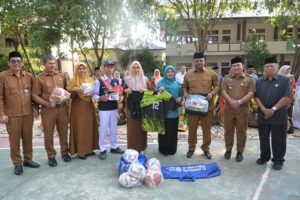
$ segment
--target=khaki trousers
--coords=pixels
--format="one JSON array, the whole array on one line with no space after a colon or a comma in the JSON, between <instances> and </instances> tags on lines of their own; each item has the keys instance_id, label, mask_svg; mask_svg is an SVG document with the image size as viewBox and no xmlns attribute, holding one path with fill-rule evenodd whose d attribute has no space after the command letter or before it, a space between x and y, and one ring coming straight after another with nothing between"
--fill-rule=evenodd
<instances>
[{"instance_id":1,"label":"khaki trousers","mask_svg":"<svg viewBox=\"0 0 300 200\"><path fill-rule=\"evenodd\" d=\"M68 108L69 107L65 106L61 108L48 108L44 107L43 106L41 115L42 117L42 122L44 134L44 143L48 158L55 158L56 154L56 152L54 146L53 139L55 127L56 126L58 132L61 150L61 155L64 155L68 153L68 127L69 119Z\"/></svg>"},{"instance_id":2,"label":"khaki trousers","mask_svg":"<svg viewBox=\"0 0 300 200\"><path fill-rule=\"evenodd\" d=\"M195 150L197 142L197 130L199 122L200 119L201 121L201 125L203 133L203 144L201 145L201 149L204 151L209 151L209 147L211 143L211 128L213 115L213 111L211 110L209 110L208 115L205 117L193 115L188 115L189 130L188 137L189 150Z\"/></svg>"},{"instance_id":3,"label":"khaki trousers","mask_svg":"<svg viewBox=\"0 0 300 200\"><path fill-rule=\"evenodd\" d=\"M246 132L248 124L248 107L244 106L242 107L240 112L234 112L229 105L226 104L224 110L224 131L225 141L226 151L231 151L233 147L234 143L234 134L236 130L237 146L237 151L240 152L244 152L246 141Z\"/></svg>"},{"instance_id":4,"label":"khaki trousers","mask_svg":"<svg viewBox=\"0 0 300 200\"><path fill-rule=\"evenodd\" d=\"M9 117L9 120L7 124L6 122L6 128L8 132L9 136L10 148L10 153L11 159L14 165L21 165L22 163L22 158L20 154L20 140L22 140L23 153L24 161L27 161L32 160L32 136L33 118L33 114L19 117Z\"/></svg>"}]
</instances>

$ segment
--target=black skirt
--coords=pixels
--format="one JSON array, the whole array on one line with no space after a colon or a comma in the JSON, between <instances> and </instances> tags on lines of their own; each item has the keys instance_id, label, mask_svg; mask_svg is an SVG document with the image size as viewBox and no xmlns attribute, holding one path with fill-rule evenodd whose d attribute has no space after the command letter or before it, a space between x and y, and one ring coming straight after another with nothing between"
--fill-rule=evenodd
<instances>
[{"instance_id":1,"label":"black skirt","mask_svg":"<svg viewBox=\"0 0 300 200\"><path fill-rule=\"evenodd\" d=\"M158 139L159 148L159 152L165 155L173 155L175 154L177 150L178 134L178 129L179 117L175 118L166 118L165 121L165 134L163 135L159 134Z\"/></svg>"}]
</instances>

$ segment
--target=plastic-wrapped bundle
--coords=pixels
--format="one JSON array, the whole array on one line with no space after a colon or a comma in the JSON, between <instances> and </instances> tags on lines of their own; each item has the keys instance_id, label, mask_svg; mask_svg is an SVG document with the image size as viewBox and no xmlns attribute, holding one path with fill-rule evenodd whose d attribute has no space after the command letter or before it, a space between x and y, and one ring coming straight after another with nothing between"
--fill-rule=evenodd
<instances>
[{"instance_id":1,"label":"plastic-wrapped bundle","mask_svg":"<svg viewBox=\"0 0 300 200\"><path fill-rule=\"evenodd\" d=\"M142 182L135 178L131 176L130 176L128 172L124 172L126 173L121 174L119 178L119 183L123 186L127 188L137 187L141 185L142 183Z\"/></svg>"},{"instance_id":2,"label":"plastic-wrapped bundle","mask_svg":"<svg viewBox=\"0 0 300 200\"><path fill-rule=\"evenodd\" d=\"M155 158L150 158L152 159L149 159L146 163L147 168L150 170L157 171L161 171L161 165L159 160Z\"/></svg>"},{"instance_id":3,"label":"plastic-wrapped bundle","mask_svg":"<svg viewBox=\"0 0 300 200\"><path fill-rule=\"evenodd\" d=\"M149 170L149 168L146 172L146 174L144 178L144 184L149 187L151 188L155 188L155 187L160 185L163 181L164 179L161 171L157 171Z\"/></svg>"},{"instance_id":4,"label":"plastic-wrapped bundle","mask_svg":"<svg viewBox=\"0 0 300 200\"><path fill-rule=\"evenodd\" d=\"M57 87L55 88L54 88L50 96L49 100L50 102L59 104L63 103L69 99L70 97L70 93L63 89L64 88L59 88Z\"/></svg>"},{"instance_id":5,"label":"plastic-wrapped bundle","mask_svg":"<svg viewBox=\"0 0 300 200\"><path fill-rule=\"evenodd\" d=\"M83 96L89 96L93 95L93 88L92 84L88 83L85 83L81 84L80 88L83 92Z\"/></svg>"},{"instance_id":6,"label":"plastic-wrapped bundle","mask_svg":"<svg viewBox=\"0 0 300 200\"><path fill-rule=\"evenodd\" d=\"M139 153L135 150L131 149L127 149L124 153L122 157L123 157L124 161L128 163L133 163L138 161L138 159Z\"/></svg>"},{"instance_id":7,"label":"plastic-wrapped bundle","mask_svg":"<svg viewBox=\"0 0 300 200\"><path fill-rule=\"evenodd\" d=\"M130 176L142 181L144 178L146 170L144 166L141 164L137 162L136 163L132 163L129 168L128 171L128 173Z\"/></svg>"}]
</instances>

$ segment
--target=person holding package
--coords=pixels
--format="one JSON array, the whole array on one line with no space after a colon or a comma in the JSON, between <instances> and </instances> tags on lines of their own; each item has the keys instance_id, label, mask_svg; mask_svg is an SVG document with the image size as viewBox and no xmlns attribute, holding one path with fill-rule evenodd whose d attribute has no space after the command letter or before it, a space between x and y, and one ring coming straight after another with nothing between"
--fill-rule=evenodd
<instances>
[{"instance_id":1,"label":"person holding package","mask_svg":"<svg viewBox=\"0 0 300 200\"><path fill-rule=\"evenodd\" d=\"M147 147L147 132L142 130L142 125L141 112L140 103L143 97L143 92L150 88L150 83L147 77L145 77L141 64L137 61L133 61L130 66L128 72L128 76L125 77L125 89L124 91L127 95L125 102L126 102L126 106L125 110L127 122L127 149L133 149L143 154Z\"/></svg>"},{"instance_id":2,"label":"person holding package","mask_svg":"<svg viewBox=\"0 0 300 200\"><path fill-rule=\"evenodd\" d=\"M209 101L209 105L208 112L206 116L202 116L197 114L188 114L189 128L188 139L189 149L187 153L187 157L191 158L194 153L196 147L197 141L197 131L199 120L201 120L201 124L203 133L203 143L201 147L203 151L206 158L211 159L212 157L209 151L209 147L211 143L211 128L213 117L213 108L212 97L218 93L219 89L219 82L215 71L205 66L205 58L203 53L194 53L194 62L195 68L188 71L184 78L184 85L183 87L184 97L188 99L189 95L199 94Z\"/></svg>"},{"instance_id":3,"label":"person holding package","mask_svg":"<svg viewBox=\"0 0 300 200\"><path fill-rule=\"evenodd\" d=\"M14 173L17 175L23 175L23 166L34 168L38 168L41 166L32 160L32 141L33 115L38 116L38 110L33 108L31 93L32 93L33 77L30 73L21 70L24 65L21 54L15 51L9 53L8 63L9 69L1 73L0 74L0 123L5 123L9 137L10 149L10 154L14 167ZM22 140L23 154L23 160L20 154L20 140Z\"/></svg>"},{"instance_id":4,"label":"person holding package","mask_svg":"<svg viewBox=\"0 0 300 200\"><path fill-rule=\"evenodd\" d=\"M114 62L110 60L106 60L104 63L104 75L97 80L95 82L93 99L98 102L99 118L100 123L99 130L99 142L100 152L99 159L104 160L106 159L106 147L107 149L106 134L109 129L110 137L110 144L111 146L110 153L121 154L125 152L122 149L118 147L116 139L117 135L117 123L118 117L117 104L119 99L120 91L116 91L115 89L119 84L118 80L113 77L114 67Z\"/></svg>"},{"instance_id":5,"label":"person holding package","mask_svg":"<svg viewBox=\"0 0 300 200\"><path fill-rule=\"evenodd\" d=\"M240 163L243 159L243 153L245 148L246 140L246 132L248 125L248 116L249 102L254 95L255 89L255 84L252 76L243 74L244 67L242 58L236 57L231 60L231 67L234 75L226 75L223 81L222 86L222 94L226 102L224 109L224 129L225 143L226 151L224 157L227 161L230 159L233 146L234 142L234 134L236 130L237 148L236 161Z\"/></svg>"},{"instance_id":6,"label":"person holding package","mask_svg":"<svg viewBox=\"0 0 300 200\"><path fill-rule=\"evenodd\" d=\"M161 91L165 90L171 94L174 101L169 101L166 106L167 110L166 109L165 128L165 134L159 134L158 136L159 152L165 156L172 155L176 154L177 148L178 134L179 112L179 106L183 103L182 92L182 88L181 84L176 81L175 76L175 68L171 65L167 65L164 70L164 74L163 79L158 82L155 89Z\"/></svg>"},{"instance_id":7,"label":"person holding package","mask_svg":"<svg viewBox=\"0 0 300 200\"><path fill-rule=\"evenodd\" d=\"M41 111L42 123L44 135L44 143L47 154L48 160L48 165L51 167L57 167L56 155L56 151L54 147L54 142L53 140L55 127L56 127L59 137L62 159L66 162L72 161L68 153L68 125L69 121L68 108L65 102L57 103L50 101L50 96L54 94L51 93L57 88L66 88L66 79L64 75L56 71L56 61L54 57L50 55L45 55L43 58L43 64L45 68L44 72L39 75L36 79L34 83L32 96L34 101L42 106Z\"/></svg>"},{"instance_id":8,"label":"person holding package","mask_svg":"<svg viewBox=\"0 0 300 200\"><path fill-rule=\"evenodd\" d=\"M67 86L67 90L71 92L71 98L72 100L70 118L70 125L69 150L71 155L77 154L78 158L82 159L86 159L90 155L94 155L93 150L99 149L98 142L98 136L97 121L93 102L92 101L93 90L94 84L94 80L88 76L87 67L85 63L81 62L75 66L75 72L73 78Z\"/></svg>"}]
</instances>

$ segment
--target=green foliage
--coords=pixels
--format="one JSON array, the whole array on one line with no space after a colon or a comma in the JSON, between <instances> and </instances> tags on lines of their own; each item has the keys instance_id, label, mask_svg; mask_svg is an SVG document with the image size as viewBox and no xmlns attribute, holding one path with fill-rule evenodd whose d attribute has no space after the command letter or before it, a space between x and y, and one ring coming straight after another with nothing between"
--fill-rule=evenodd
<instances>
[{"instance_id":1,"label":"green foliage","mask_svg":"<svg viewBox=\"0 0 300 200\"><path fill-rule=\"evenodd\" d=\"M29 57L30 61L34 71L38 74L42 72L44 68L42 67L41 63L41 59L42 55L36 50L31 49L27 48L26 49L27 53ZM25 58L24 52L20 49L19 51L22 55L24 64L23 70L27 71L31 73L31 72L30 68L29 63Z\"/></svg>"},{"instance_id":2,"label":"green foliage","mask_svg":"<svg viewBox=\"0 0 300 200\"><path fill-rule=\"evenodd\" d=\"M0 72L4 71L8 69L8 57L9 56L5 55L1 57L0 62Z\"/></svg>"},{"instance_id":3,"label":"green foliage","mask_svg":"<svg viewBox=\"0 0 300 200\"><path fill-rule=\"evenodd\" d=\"M259 38L257 34L253 34L255 35L249 35L246 41L245 42L243 50L245 52L247 63L247 65L251 64L252 65L255 67L256 67L257 71L262 72L263 70L264 62L265 58L269 56L270 54L268 50L267 45L264 41L259 41Z\"/></svg>"},{"instance_id":4,"label":"green foliage","mask_svg":"<svg viewBox=\"0 0 300 200\"><path fill-rule=\"evenodd\" d=\"M148 49L144 49L142 52L137 54L136 56L136 60L138 60L141 64L145 74L153 74L153 73L155 69L159 69L162 70L162 62L158 60L157 59L157 55L156 57L152 51Z\"/></svg>"},{"instance_id":5,"label":"green foliage","mask_svg":"<svg viewBox=\"0 0 300 200\"><path fill-rule=\"evenodd\" d=\"M133 59L133 56L131 52L129 51L127 51L121 58L119 62L120 62L121 68L125 70L128 69L129 65Z\"/></svg>"}]
</instances>

